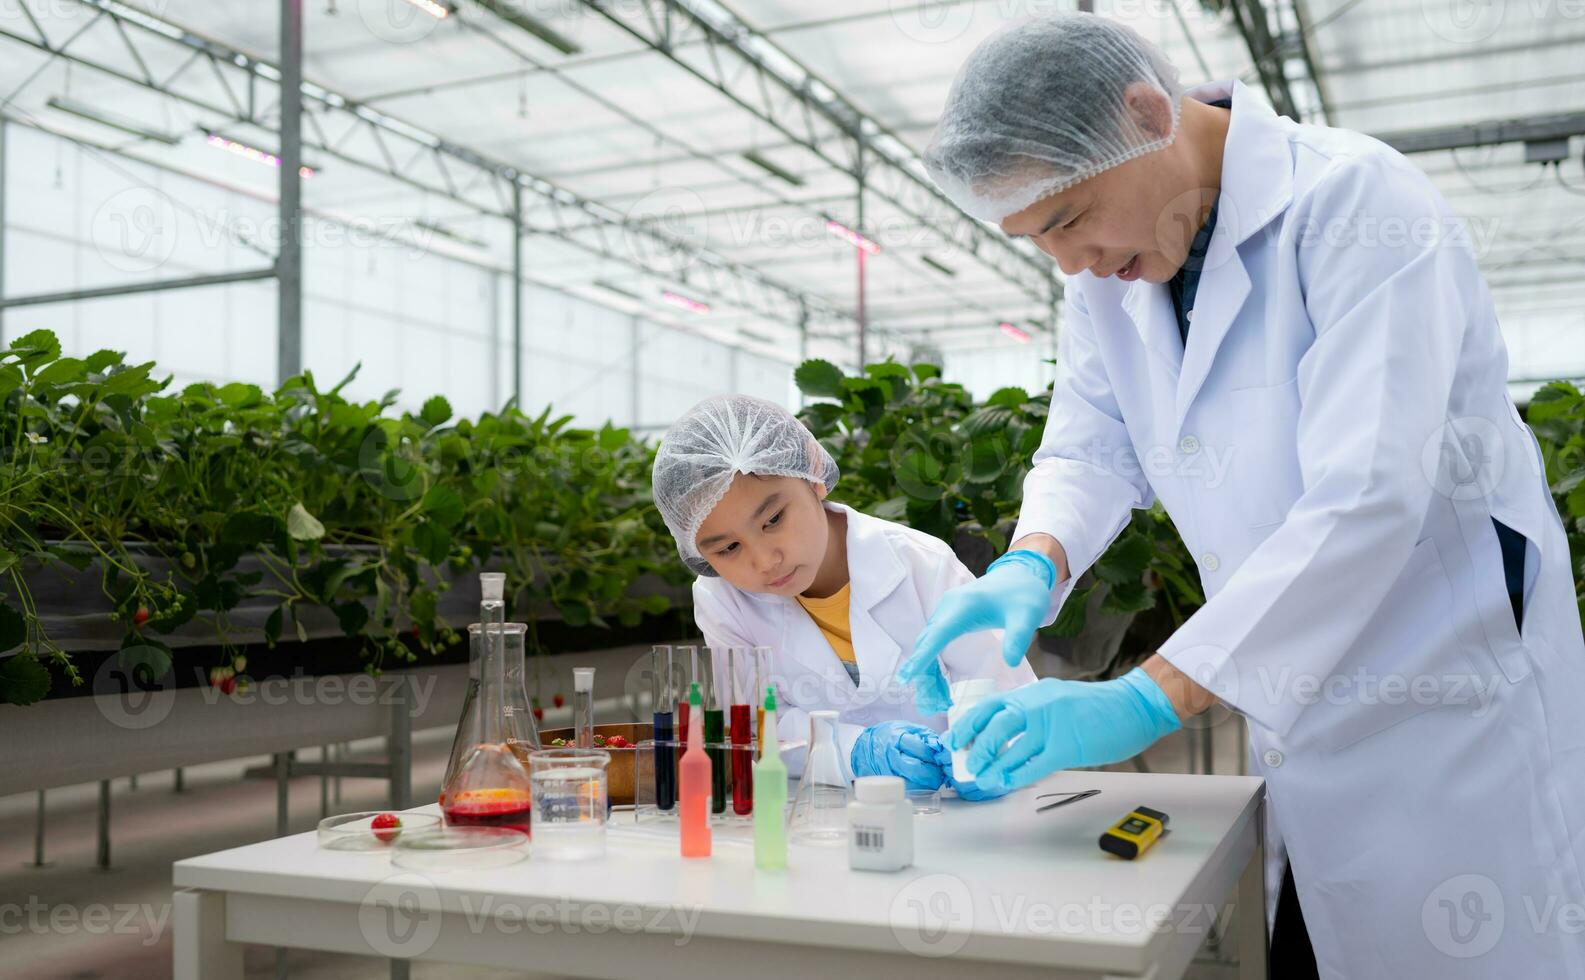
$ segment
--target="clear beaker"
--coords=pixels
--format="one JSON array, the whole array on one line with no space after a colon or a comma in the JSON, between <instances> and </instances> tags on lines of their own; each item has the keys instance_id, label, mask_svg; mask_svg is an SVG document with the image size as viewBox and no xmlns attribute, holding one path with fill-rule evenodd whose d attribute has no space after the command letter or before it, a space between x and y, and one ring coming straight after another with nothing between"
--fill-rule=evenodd
<instances>
[{"instance_id":1,"label":"clear beaker","mask_svg":"<svg viewBox=\"0 0 1585 980\"><path fill-rule=\"evenodd\" d=\"M530 755L535 855L554 860L585 860L604 856L608 803L607 767L611 757L603 750L572 747L535 750Z\"/></svg>"},{"instance_id":2,"label":"clear beaker","mask_svg":"<svg viewBox=\"0 0 1585 980\"><path fill-rule=\"evenodd\" d=\"M823 710L810 713L810 743L804 771L794 800L790 828L791 838L804 843L837 845L845 843L848 835L846 808L849 802L851 786L841 763L837 737L838 711Z\"/></svg>"}]
</instances>

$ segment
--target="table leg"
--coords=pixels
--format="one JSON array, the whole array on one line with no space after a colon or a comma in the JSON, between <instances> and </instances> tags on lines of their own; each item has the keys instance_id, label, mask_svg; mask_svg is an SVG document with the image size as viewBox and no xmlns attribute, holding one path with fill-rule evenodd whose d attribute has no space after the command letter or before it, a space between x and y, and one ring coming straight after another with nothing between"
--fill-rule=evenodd
<instances>
[{"instance_id":1,"label":"table leg","mask_svg":"<svg viewBox=\"0 0 1585 980\"><path fill-rule=\"evenodd\" d=\"M174 893L173 980L243 980L243 946L226 940L225 897L223 893L184 889Z\"/></svg>"},{"instance_id":2,"label":"table leg","mask_svg":"<svg viewBox=\"0 0 1585 980\"><path fill-rule=\"evenodd\" d=\"M1240 879L1238 887L1239 957L1239 980L1267 980L1269 973L1269 942L1267 930L1264 837L1264 812L1266 804L1263 800L1252 821L1256 844Z\"/></svg>"}]
</instances>

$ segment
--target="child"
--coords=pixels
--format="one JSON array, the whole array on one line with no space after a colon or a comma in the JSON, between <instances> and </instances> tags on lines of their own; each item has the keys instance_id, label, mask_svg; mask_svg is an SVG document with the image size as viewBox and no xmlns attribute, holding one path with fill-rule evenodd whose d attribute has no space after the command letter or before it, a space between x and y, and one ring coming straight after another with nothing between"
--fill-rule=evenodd
<instances>
[{"instance_id":1,"label":"child","mask_svg":"<svg viewBox=\"0 0 1585 980\"><path fill-rule=\"evenodd\" d=\"M769 646L779 709L779 736L784 740L808 738L810 710L837 710L840 758L854 775L899 775L914 788L933 789L951 781L950 756L938 739L947 717L918 715L910 689L894 678L944 591L974 579L945 543L924 533L825 501L839 478L835 461L787 409L757 398L732 394L704 400L671 426L658 449L653 476L654 497L686 565L700 576L693 586L696 623L712 648ZM1003 661L1000 630L968 635L948 646L939 662L952 680L988 676L1004 691L1036 680L1027 660L1010 669Z\"/></svg>"}]
</instances>

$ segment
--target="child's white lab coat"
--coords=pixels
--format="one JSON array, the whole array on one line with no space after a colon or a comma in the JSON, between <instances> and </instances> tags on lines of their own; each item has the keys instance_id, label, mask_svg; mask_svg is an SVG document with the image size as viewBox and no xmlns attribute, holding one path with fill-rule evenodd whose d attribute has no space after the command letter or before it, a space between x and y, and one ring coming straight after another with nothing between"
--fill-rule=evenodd
<instances>
[{"instance_id":1,"label":"child's white lab coat","mask_svg":"<svg viewBox=\"0 0 1585 980\"><path fill-rule=\"evenodd\" d=\"M945 543L925 533L829 502L823 506L847 515L847 553L851 585L850 626L860 677L857 687L815 622L794 598L740 590L719 578L699 577L693 587L696 621L722 672L725 647L769 646L778 703L778 730L783 741L809 738L809 711L827 709L839 712L838 747L846 771L854 742L865 728L892 719L916 723L940 732L946 729L946 714L919 715L911 688L896 681L895 670L910 657L916 640L942 594L974 578ZM1016 688L1037 679L1026 659L1010 669L1001 658L1002 632L996 629L964 636L948 646L939 660L949 683L979 676L994 678L1000 691ZM802 749L785 754L790 769L802 771Z\"/></svg>"}]
</instances>

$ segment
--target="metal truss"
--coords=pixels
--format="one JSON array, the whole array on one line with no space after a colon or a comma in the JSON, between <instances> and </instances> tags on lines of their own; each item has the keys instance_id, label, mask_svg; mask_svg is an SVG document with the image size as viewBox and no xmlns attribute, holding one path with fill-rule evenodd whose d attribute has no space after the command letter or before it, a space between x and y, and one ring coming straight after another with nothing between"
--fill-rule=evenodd
<instances>
[{"instance_id":1,"label":"metal truss","mask_svg":"<svg viewBox=\"0 0 1585 980\"><path fill-rule=\"evenodd\" d=\"M1300 122L1314 118L1326 124L1330 116L1328 101L1308 43L1308 37L1317 25L1310 24L1304 0L1204 0L1207 7L1230 10L1236 29L1244 41L1262 85L1278 112Z\"/></svg>"},{"instance_id":2,"label":"metal truss","mask_svg":"<svg viewBox=\"0 0 1585 980\"><path fill-rule=\"evenodd\" d=\"M862 184L863 190L884 200L946 243L964 252L1031 297L1044 303L1054 281L1050 262L995 235L962 212L931 182L918 156L908 146L763 35L752 30L716 0L579 0L583 5L676 64L791 141Z\"/></svg>"},{"instance_id":3,"label":"metal truss","mask_svg":"<svg viewBox=\"0 0 1585 980\"><path fill-rule=\"evenodd\" d=\"M304 149L360 167L399 183L519 224L522 234L551 237L644 274L706 292L717 301L792 326L807 321L853 321L852 312L680 238L655 225L581 196L306 80L302 84ZM20 7L34 35L0 27L0 37L163 95L218 117L218 121L276 129L279 121L281 70L275 65L115 0L74 0L95 16L62 40L51 39L24 3ZM73 49L75 43L101 20L111 25L131 59L131 68L95 60ZM152 46L177 47L181 55L176 68L159 77L147 66L169 62L153 56ZM514 186L520 189L521 212L513 212Z\"/></svg>"}]
</instances>

